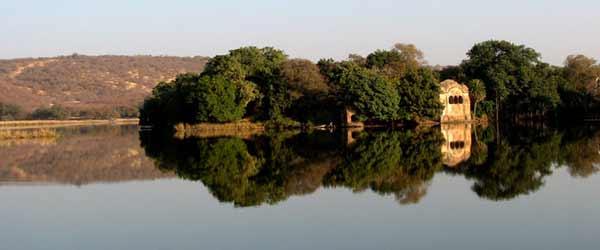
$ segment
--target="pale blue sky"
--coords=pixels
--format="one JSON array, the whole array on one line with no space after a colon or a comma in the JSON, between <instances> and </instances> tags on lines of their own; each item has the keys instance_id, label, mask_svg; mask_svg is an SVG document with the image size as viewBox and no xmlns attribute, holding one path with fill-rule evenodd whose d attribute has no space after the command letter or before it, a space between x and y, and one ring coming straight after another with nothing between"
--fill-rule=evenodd
<instances>
[{"instance_id":1,"label":"pale blue sky","mask_svg":"<svg viewBox=\"0 0 600 250\"><path fill-rule=\"evenodd\" d=\"M189 0L54 0L2 0L0 7L0 58L52 56L75 53L88 54L109 54L200 55L213 56L244 45L272 46L285 50L290 56L315 59L332 57L341 60L349 53L366 54L376 49L386 49L396 42L414 43L424 51L430 64L457 64L465 57L465 53L474 43L490 39L504 39L530 46L542 53L544 61L560 65L568 54L579 53L600 59L600 0L509 0L497 1L475 0L429 1L353 0L254 1L234 0L193 1Z\"/></svg>"}]
</instances>

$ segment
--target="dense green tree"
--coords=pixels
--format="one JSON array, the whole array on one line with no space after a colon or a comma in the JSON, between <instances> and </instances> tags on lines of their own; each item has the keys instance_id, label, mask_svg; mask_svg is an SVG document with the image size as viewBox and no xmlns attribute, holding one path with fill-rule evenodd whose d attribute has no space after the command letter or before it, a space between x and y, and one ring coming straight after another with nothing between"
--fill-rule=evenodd
<instances>
[{"instance_id":1,"label":"dense green tree","mask_svg":"<svg viewBox=\"0 0 600 250\"><path fill-rule=\"evenodd\" d=\"M181 74L174 80L170 82L161 82L154 88L152 96L147 99L140 110L140 123L145 124L159 126L171 126L177 123L220 122L229 122L241 119L243 117L248 100L247 92L244 91L243 86L225 78L220 75L208 75L202 76L195 74Z\"/></svg>"},{"instance_id":2,"label":"dense green tree","mask_svg":"<svg viewBox=\"0 0 600 250\"><path fill-rule=\"evenodd\" d=\"M445 80L449 79L457 81L457 82L461 82L466 78L462 69L460 66L445 66L443 67L441 66L436 70L439 75L440 80Z\"/></svg>"},{"instance_id":3,"label":"dense green tree","mask_svg":"<svg viewBox=\"0 0 600 250\"><path fill-rule=\"evenodd\" d=\"M440 87L439 86L439 81L434 72L428 68L420 68L408 72L400 79L396 85L396 88L401 98L400 107L407 112L406 120L436 120L440 117L443 107L439 100Z\"/></svg>"},{"instance_id":4,"label":"dense green tree","mask_svg":"<svg viewBox=\"0 0 600 250\"><path fill-rule=\"evenodd\" d=\"M245 110L245 103L242 102L241 91L230 81L221 76L204 76L186 87L187 93L185 101L195 110L195 121L200 122L228 122L238 120L243 117Z\"/></svg>"},{"instance_id":5,"label":"dense green tree","mask_svg":"<svg viewBox=\"0 0 600 250\"><path fill-rule=\"evenodd\" d=\"M404 63L404 59L400 52L396 50L376 50L376 51L368 55L366 59L366 66L369 68L374 68L383 69L387 67L400 67Z\"/></svg>"},{"instance_id":6,"label":"dense green tree","mask_svg":"<svg viewBox=\"0 0 600 250\"><path fill-rule=\"evenodd\" d=\"M246 96L249 103L255 99L251 98L259 98L249 111L249 115L257 115L269 119L280 118L288 107L291 105L291 99L286 82L282 79L280 71L283 63L287 60L287 56L282 51L269 47L262 48L252 47L244 47L229 51L229 54L215 57L208 62L202 74L203 76L208 75L221 75L227 79L241 86L241 89L247 90Z\"/></svg>"},{"instance_id":7,"label":"dense green tree","mask_svg":"<svg viewBox=\"0 0 600 250\"><path fill-rule=\"evenodd\" d=\"M523 76L525 86L522 88L522 92L516 97L512 101L516 103L516 107L511 110L514 113L538 113L543 114L556 109L560 103L560 96L558 90L559 87L564 81L561 70L546 63L539 63L532 72Z\"/></svg>"},{"instance_id":8,"label":"dense green tree","mask_svg":"<svg viewBox=\"0 0 600 250\"><path fill-rule=\"evenodd\" d=\"M353 62L336 62L332 60L321 60L318 64L322 74L326 77L336 97L343 105L355 108L358 112L358 118L362 120L371 119L383 121L404 120L436 120L441 113L442 106L439 100L439 81L434 71L426 67L419 67L418 59L423 57L418 55L406 56L398 50L380 51L371 54L367 60L367 68L363 67ZM382 73L382 68L397 69L401 67L402 73L397 72L390 74ZM399 66L401 64L405 65L408 59L410 67ZM391 88L396 90L396 94L391 93ZM382 98L388 99L388 101L382 100Z\"/></svg>"},{"instance_id":9,"label":"dense green tree","mask_svg":"<svg viewBox=\"0 0 600 250\"><path fill-rule=\"evenodd\" d=\"M500 110L507 114L515 114L521 112L518 108L531 107L542 108L543 113L556 106L558 102L558 94L555 80L548 81L549 77L553 75L552 68L545 64L540 62L540 54L530 48L505 41L490 40L475 45L468 53L468 58L462 62L461 67L468 79L480 79L486 84L486 96L494 101L497 117Z\"/></svg>"},{"instance_id":10,"label":"dense green tree","mask_svg":"<svg viewBox=\"0 0 600 250\"><path fill-rule=\"evenodd\" d=\"M382 121L390 121L397 120L406 116L406 111L400 110L400 97L391 81L372 70L361 67L355 63L349 62L332 63L329 61L322 60L319 64L323 73L335 87L337 100L344 106L351 107L357 111L360 120L372 119Z\"/></svg>"},{"instance_id":11,"label":"dense green tree","mask_svg":"<svg viewBox=\"0 0 600 250\"><path fill-rule=\"evenodd\" d=\"M165 82L159 82L152 91L152 95L145 100L140 110L140 124L145 125L151 125L157 127L169 127L179 122L187 123L191 123L195 122L196 110L185 101L188 94L186 88L198 80L199 76L195 74L188 73L179 75L173 81Z\"/></svg>"}]
</instances>

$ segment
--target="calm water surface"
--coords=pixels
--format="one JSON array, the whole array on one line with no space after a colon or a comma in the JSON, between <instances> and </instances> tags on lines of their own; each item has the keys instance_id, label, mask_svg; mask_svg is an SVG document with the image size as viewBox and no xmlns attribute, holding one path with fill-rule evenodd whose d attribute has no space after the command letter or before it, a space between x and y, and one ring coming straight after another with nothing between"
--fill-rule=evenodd
<instances>
[{"instance_id":1,"label":"calm water surface","mask_svg":"<svg viewBox=\"0 0 600 250\"><path fill-rule=\"evenodd\" d=\"M176 139L138 130L137 126L104 126L61 129L62 137L52 140L0 141L0 249L441 249L598 249L600 245L600 178L597 173L600 161L600 130L594 127L580 127L561 130L544 127L503 129L499 136L495 128L473 128L464 124L424 129L395 131L293 132L237 137Z\"/></svg>"}]
</instances>

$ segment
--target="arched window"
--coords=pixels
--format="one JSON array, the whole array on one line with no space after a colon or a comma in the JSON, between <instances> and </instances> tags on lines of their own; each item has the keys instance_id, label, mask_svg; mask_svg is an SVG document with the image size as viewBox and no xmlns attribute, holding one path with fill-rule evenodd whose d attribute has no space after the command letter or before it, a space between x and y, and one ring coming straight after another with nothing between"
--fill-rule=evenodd
<instances>
[{"instance_id":1,"label":"arched window","mask_svg":"<svg viewBox=\"0 0 600 250\"><path fill-rule=\"evenodd\" d=\"M462 96L450 96L448 102L450 104L463 104L464 102L464 100Z\"/></svg>"},{"instance_id":2,"label":"arched window","mask_svg":"<svg viewBox=\"0 0 600 250\"><path fill-rule=\"evenodd\" d=\"M454 142L450 142L450 148L453 150L463 149L465 146L465 142L463 141L452 141Z\"/></svg>"}]
</instances>

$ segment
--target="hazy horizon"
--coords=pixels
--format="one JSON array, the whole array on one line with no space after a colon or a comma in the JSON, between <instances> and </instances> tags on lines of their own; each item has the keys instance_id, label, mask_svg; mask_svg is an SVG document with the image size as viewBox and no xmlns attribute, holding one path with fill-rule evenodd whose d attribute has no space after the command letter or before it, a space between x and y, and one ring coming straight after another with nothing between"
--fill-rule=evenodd
<instances>
[{"instance_id":1,"label":"hazy horizon","mask_svg":"<svg viewBox=\"0 0 600 250\"><path fill-rule=\"evenodd\" d=\"M600 59L600 35L593 27L600 27L600 2L587 0L560 1L556 0L544 1L539 0L525 1L507 0L503 2L460 0L451 3L439 1L361 1L357 0L309 1L282 3L278 1L254 1L250 3L241 0L207 1L172 0L167 5L162 1L119 1L115 0L97 1L77 1L73 0L53 1L30 0L20 1L9 0L0 7L0 32L3 36L0 48L0 59L56 56L76 53L90 55L162 55L185 56L213 56L241 46L271 46L284 50L289 56L317 60L321 58L344 59L350 53L365 55L377 49L388 49L396 42L413 43L424 52L429 64L451 65L460 63L468 49L475 43L491 39L507 40L536 49L547 63L560 65L569 54L583 54Z\"/></svg>"}]
</instances>

